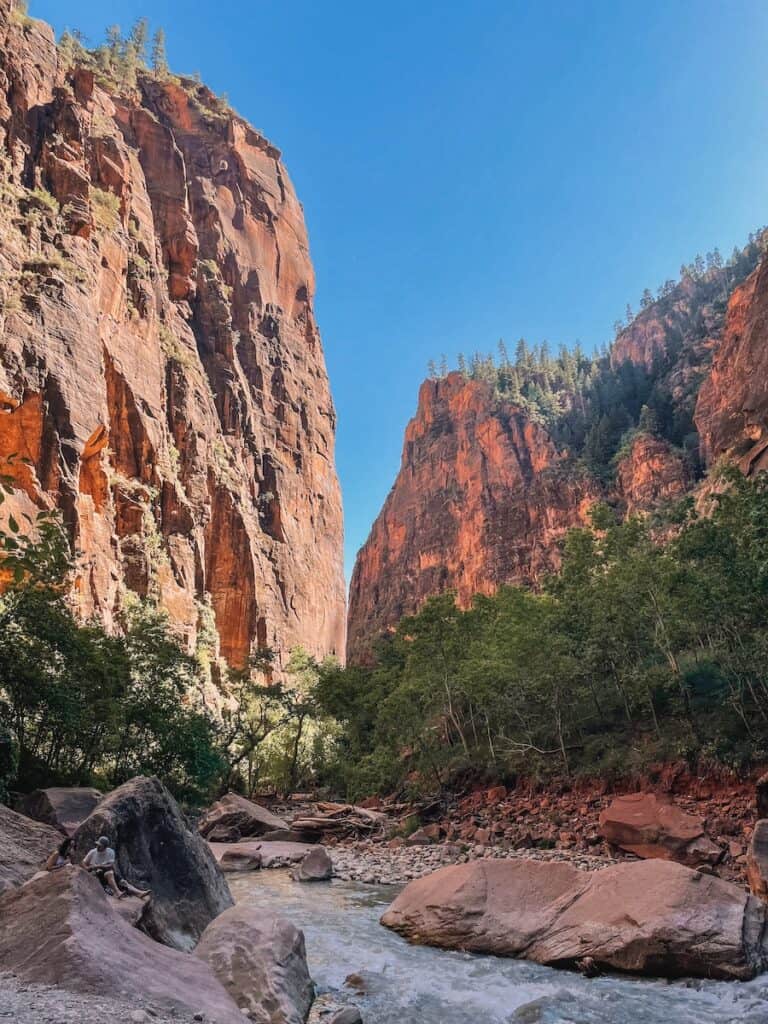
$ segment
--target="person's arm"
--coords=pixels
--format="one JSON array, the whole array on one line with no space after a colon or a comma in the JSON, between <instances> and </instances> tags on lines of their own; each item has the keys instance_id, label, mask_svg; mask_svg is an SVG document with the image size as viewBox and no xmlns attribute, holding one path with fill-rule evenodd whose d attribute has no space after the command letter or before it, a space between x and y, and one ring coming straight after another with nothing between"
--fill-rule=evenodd
<instances>
[{"instance_id":1,"label":"person's arm","mask_svg":"<svg viewBox=\"0 0 768 1024\"><path fill-rule=\"evenodd\" d=\"M57 864L58 856L58 850L55 850L50 854L45 863L45 870L49 872L54 870Z\"/></svg>"},{"instance_id":2,"label":"person's arm","mask_svg":"<svg viewBox=\"0 0 768 1024\"><path fill-rule=\"evenodd\" d=\"M91 865L93 850L90 850L83 860L83 867L87 870L91 870Z\"/></svg>"}]
</instances>

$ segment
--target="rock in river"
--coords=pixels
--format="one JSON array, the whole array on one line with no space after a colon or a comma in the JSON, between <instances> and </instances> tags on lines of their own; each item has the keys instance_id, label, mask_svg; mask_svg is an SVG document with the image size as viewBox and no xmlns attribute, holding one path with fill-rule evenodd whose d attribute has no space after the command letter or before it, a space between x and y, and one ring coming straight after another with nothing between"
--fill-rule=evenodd
<instances>
[{"instance_id":1,"label":"rock in river","mask_svg":"<svg viewBox=\"0 0 768 1024\"><path fill-rule=\"evenodd\" d=\"M695 976L724 979L749 979L768 966L767 910L759 900L719 878L688 869L676 863L657 860L619 864L589 874L564 863L546 863L527 860L480 860L444 868L409 884L382 917L382 923L413 941L442 947L521 958L552 966L573 967L577 961L590 956L597 966L663 977Z\"/></svg>"},{"instance_id":2,"label":"rock in river","mask_svg":"<svg viewBox=\"0 0 768 1024\"><path fill-rule=\"evenodd\" d=\"M323 881L331 879L333 872L333 862L324 846L315 846L310 852L306 854L293 870L293 879L302 882Z\"/></svg>"},{"instance_id":3,"label":"rock in river","mask_svg":"<svg viewBox=\"0 0 768 1024\"><path fill-rule=\"evenodd\" d=\"M243 903L227 910L208 926L194 954L205 961L240 1008L254 1024L304 1024L314 997L314 988L307 965L303 933L286 920L268 911Z\"/></svg>"},{"instance_id":4,"label":"rock in river","mask_svg":"<svg viewBox=\"0 0 768 1024\"><path fill-rule=\"evenodd\" d=\"M232 899L225 879L207 843L195 832L189 829L176 802L166 788L155 778L138 777L129 781L108 795L76 832L74 839L76 859L82 859L101 834L107 835L116 851L118 868L129 881L140 887L150 888L153 894L142 917L141 926L151 937L177 949L188 951L192 949L211 920L232 905Z\"/></svg>"}]
</instances>

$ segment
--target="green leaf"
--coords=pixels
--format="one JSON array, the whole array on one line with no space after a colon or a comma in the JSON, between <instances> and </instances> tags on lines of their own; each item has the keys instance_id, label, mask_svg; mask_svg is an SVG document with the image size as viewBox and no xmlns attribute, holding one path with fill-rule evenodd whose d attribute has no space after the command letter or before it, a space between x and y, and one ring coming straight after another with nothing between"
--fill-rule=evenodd
<instances>
[{"instance_id":1,"label":"green leaf","mask_svg":"<svg viewBox=\"0 0 768 1024\"><path fill-rule=\"evenodd\" d=\"M9 526L11 530L14 534L18 534L20 529L19 525L17 521L12 514L9 517Z\"/></svg>"}]
</instances>

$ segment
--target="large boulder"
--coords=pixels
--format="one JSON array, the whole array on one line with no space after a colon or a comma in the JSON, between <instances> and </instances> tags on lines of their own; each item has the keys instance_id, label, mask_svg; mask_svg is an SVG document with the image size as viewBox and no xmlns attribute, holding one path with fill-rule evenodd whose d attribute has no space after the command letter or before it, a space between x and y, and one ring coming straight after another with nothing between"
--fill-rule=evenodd
<instances>
[{"instance_id":1,"label":"large boulder","mask_svg":"<svg viewBox=\"0 0 768 1024\"><path fill-rule=\"evenodd\" d=\"M241 838L257 836L277 830L286 830L290 827L284 820L271 813L268 809L235 793L229 792L213 805L201 818L198 824L199 833L207 838L215 830L218 835L222 836L225 830L236 831Z\"/></svg>"},{"instance_id":2,"label":"large boulder","mask_svg":"<svg viewBox=\"0 0 768 1024\"><path fill-rule=\"evenodd\" d=\"M157 778L137 777L107 795L74 835L75 858L81 860L102 834L108 836L116 852L118 869L127 880L139 887L151 889L153 894L142 917L141 926L151 937L177 949L188 951L193 948L212 919L232 905L232 898L224 876L208 846L197 833L189 829L177 803Z\"/></svg>"},{"instance_id":3,"label":"large boulder","mask_svg":"<svg viewBox=\"0 0 768 1024\"><path fill-rule=\"evenodd\" d=\"M19 810L29 818L49 824L68 836L72 836L83 821L91 814L103 797L101 792L93 788L77 787L54 787L35 791L24 797L19 806Z\"/></svg>"},{"instance_id":4,"label":"large boulder","mask_svg":"<svg viewBox=\"0 0 768 1024\"><path fill-rule=\"evenodd\" d=\"M768 966L767 908L751 895L712 875L693 871L675 863L656 860L618 864L593 873L582 872L566 863L519 860L479 860L443 868L406 886L382 918L382 923L413 941L442 947L528 959L543 964L569 968L588 957L597 966L663 977L694 976L725 979L749 979Z\"/></svg>"},{"instance_id":5,"label":"large boulder","mask_svg":"<svg viewBox=\"0 0 768 1024\"><path fill-rule=\"evenodd\" d=\"M671 802L652 793L635 793L617 797L602 811L599 819L600 833L611 844L645 859L657 858L676 861L693 867L703 863L714 864L722 857L722 850L704 835L704 823L701 818L685 813Z\"/></svg>"},{"instance_id":6,"label":"large boulder","mask_svg":"<svg viewBox=\"0 0 768 1024\"><path fill-rule=\"evenodd\" d=\"M36 984L49 984L68 991L128 999L138 1007L151 1003L172 1013L205 1014L205 1019L222 1024L245 1024L244 1017L207 965L190 956L157 944L119 917L97 880L77 867L68 867L46 874L0 896L0 970L14 973L18 979Z\"/></svg>"},{"instance_id":7,"label":"large boulder","mask_svg":"<svg viewBox=\"0 0 768 1024\"><path fill-rule=\"evenodd\" d=\"M748 884L752 893L764 901L768 901L768 818L757 821L752 835L747 853L746 870Z\"/></svg>"},{"instance_id":8,"label":"large boulder","mask_svg":"<svg viewBox=\"0 0 768 1024\"><path fill-rule=\"evenodd\" d=\"M22 884L42 868L49 854L55 850L62 841L61 833L47 825L30 819L0 804L0 893L8 888Z\"/></svg>"},{"instance_id":9,"label":"large boulder","mask_svg":"<svg viewBox=\"0 0 768 1024\"><path fill-rule=\"evenodd\" d=\"M275 868L285 867L298 863L316 847L308 844L276 841L251 840L251 841L229 844L210 842L209 846L215 858L226 871L225 864L233 865L248 858L253 858L252 867Z\"/></svg>"},{"instance_id":10,"label":"large boulder","mask_svg":"<svg viewBox=\"0 0 768 1024\"><path fill-rule=\"evenodd\" d=\"M331 858L324 846L314 846L310 852L306 854L293 870L293 878L297 881L304 882L323 881L331 879L333 872L333 866Z\"/></svg>"},{"instance_id":11,"label":"large boulder","mask_svg":"<svg viewBox=\"0 0 768 1024\"><path fill-rule=\"evenodd\" d=\"M241 903L225 912L209 925L195 951L195 955L205 961L240 1008L254 1024L304 1024L314 999L314 988L307 965L303 933L289 922L262 908Z\"/></svg>"}]
</instances>

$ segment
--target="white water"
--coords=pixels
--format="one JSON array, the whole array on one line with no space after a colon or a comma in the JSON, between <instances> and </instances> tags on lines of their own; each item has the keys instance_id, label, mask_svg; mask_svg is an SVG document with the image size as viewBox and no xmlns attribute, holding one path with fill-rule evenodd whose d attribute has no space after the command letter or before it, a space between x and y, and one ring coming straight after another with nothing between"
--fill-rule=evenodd
<instances>
[{"instance_id":1,"label":"white water","mask_svg":"<svg viewBox=\"0 0 768 1024\"><path fill-rule=\"evenodd\" d=\"M614 976L588 980L580 976L519 961L450 952L411 945L378 923L381 914L398 890L393 887L369 886L353 882L297 884L283 871L263 871L230 878L234 898L276 910L304 930L310 969L320 992L338 992L361 1009L365 1024L768 1024L768 975L753 982L651 982ZM368 993L361 996L344 987L345 978L353 972L364 977Z\"/></svg>"}]
</instances>

